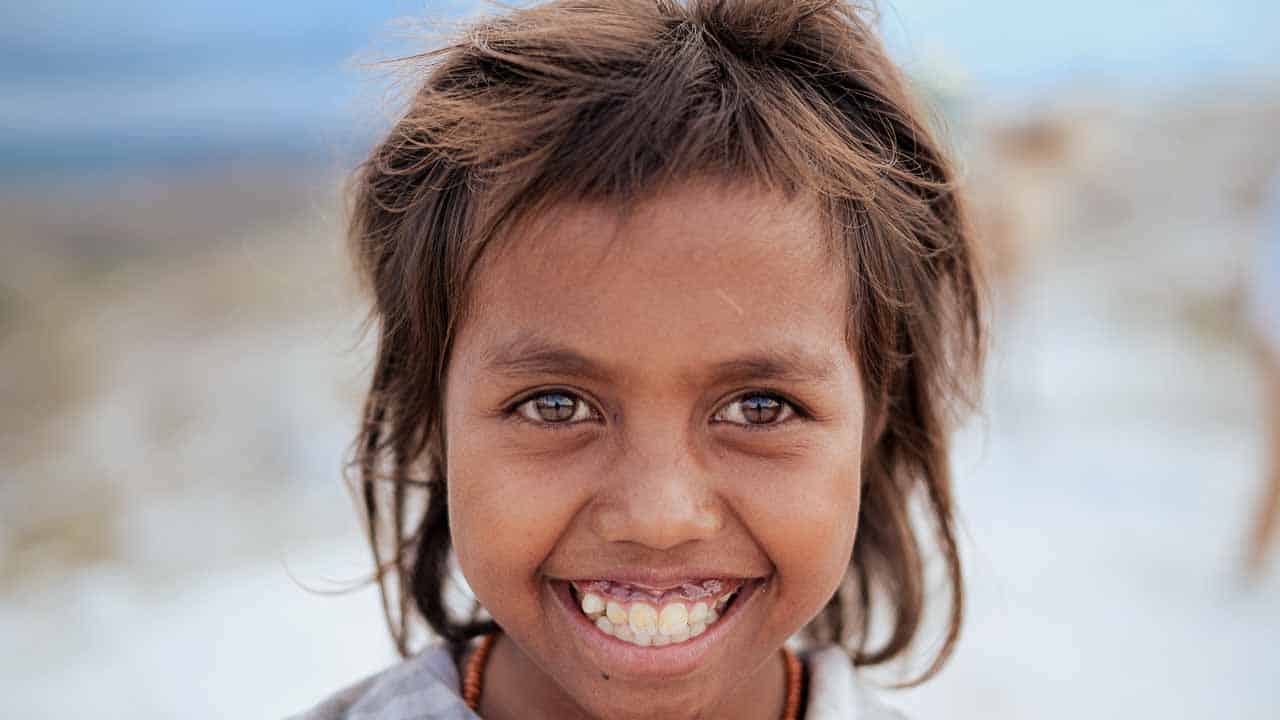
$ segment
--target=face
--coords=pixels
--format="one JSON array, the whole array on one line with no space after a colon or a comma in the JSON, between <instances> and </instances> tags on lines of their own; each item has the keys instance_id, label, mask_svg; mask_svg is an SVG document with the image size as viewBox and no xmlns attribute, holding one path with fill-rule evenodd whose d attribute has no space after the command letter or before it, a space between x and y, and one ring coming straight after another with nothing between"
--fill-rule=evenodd
<instances>
[{"instance_id":1,"label":"face","mask_svg":"<svg viewBox=\"0 0 1280 720\"><path fill-rule=\"evenodd\" d=\"M451 530L460 565L475 594L504 630L486 673L485 704L519 696L526 712L537 704L602 717L777 717L782 695L781 645L824 607L845 574L856 530L864 407L858 368L845 343L848 280L828 245L815 201L794 200L749 187L698 182L680 185L622 214L611 206L562 204L502 240L483 260L472 285L473 312L459 330L447 374L444 413Z\"/></svg>"}]
</instances>

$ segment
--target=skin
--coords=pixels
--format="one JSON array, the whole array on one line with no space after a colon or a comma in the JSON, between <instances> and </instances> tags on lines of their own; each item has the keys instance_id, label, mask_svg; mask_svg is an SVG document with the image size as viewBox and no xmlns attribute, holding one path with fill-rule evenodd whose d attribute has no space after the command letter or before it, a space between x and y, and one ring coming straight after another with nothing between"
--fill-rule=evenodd
<instances>
[{"instance_id":1,"label":"skin","mask_svg":"<svg viewBox=\"0 0 1280 720\"><path fill-rule=\"evenodd\" d=\"M460 565L475 594L503 629L486 670L480 713L487 718L778 718L783 708L785 676L779 648L827 603L847 570L857 524L865 412L860 374L845 341L848 293L846 273L825 242L826 230L812 198L792 199L749 186L692 180L657 194L625 214L610 206L563 203L511 233L482 262L471 290L475 311L459 329L447 374L444 412L451 530ZM581 641L582 629L568 622L551 583L569 578L607 577L614 568L685 569L713 568L727 576L763 578L761 588L743 604L733 626L692 673L666 678L619 671ZM756 367L725 375L726 361L790 350L803 355L817 375L784 378ZM590 361L594 373L560 355L502 371L501 359L530 359L533 338ZM533 401L548 393L571 401L571 419L554 425ZM806 364L787 357L778 366L795 374ZM780 402L765 414L747 412L763 400Z\"/></svg>"}]
</instances>

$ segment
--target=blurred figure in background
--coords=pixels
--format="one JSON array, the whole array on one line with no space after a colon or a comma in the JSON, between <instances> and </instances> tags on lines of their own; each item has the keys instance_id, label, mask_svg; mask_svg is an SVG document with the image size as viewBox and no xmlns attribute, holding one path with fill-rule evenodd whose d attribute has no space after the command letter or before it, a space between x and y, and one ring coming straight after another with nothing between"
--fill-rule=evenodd
<instances>
[{"instance_id":1,"label":"blurred figure in background","mask_svg":"<svg viewBox=\"0 0 1280 720\"><path fill-rule=\"evenodd\" d=\"M1280 172L1273 175L1268 194L1263 225L1260 256L1254 298L1254 320L1258 333L1263 376L1263 400L1265 417L1264 438L1264 488L1256 507L1247 548L1246 569L1250 578L1259 578L1265 569L1269 553L1274 545L1280 513Z\"/></svg>"},{"instance_id":2,"label":"blurred figure in background","mask_svg":"<svg viewBox=\"0 0 1280 720\"><path fill-rule=\"evenodd\" d=\"M979 231L981 259L989 281L1004 303L1016 305L1021 285L1037 251L1053 241L1056 227L1044 221L1060 214L1055 205L1061 197L1060 180L1071 149L1070 129L1057 117L1044 115L996 126L987 131L990 136L978 165L980 172L974 174L975 197L973 210Z\"/></svg>"}]
</instances>

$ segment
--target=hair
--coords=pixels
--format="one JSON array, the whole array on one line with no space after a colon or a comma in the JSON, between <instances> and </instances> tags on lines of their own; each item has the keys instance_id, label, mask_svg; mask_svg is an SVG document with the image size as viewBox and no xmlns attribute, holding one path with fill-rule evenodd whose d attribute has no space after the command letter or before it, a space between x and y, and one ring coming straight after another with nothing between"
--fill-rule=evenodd
<instances>
[{"instance_id":1,"label":"hair","mask_svg":"<svg viewBox=\"0 0 1280 720\"><path fill-rule=\"evenodd\" d=\"M444 383L454 332L467 312L472 272L487 246L502 230L551 203L581 199L627 206L679 180L712 176L817 197L850 279L847 341L861 370L869 411L858 530L844 584L806 630L813 639L841 643L858 665L875 665L906 654L921 629L926 610L926 540L931 534L945 566L948 596L945 640L915 684L937 672L955 647L965 606L948 462L950 428L976 396L984 341L976 270L951 167L875 35L867 11L836 0L561 0L474 21L453 39L433 51L397 60L416 78L407 108L352 176L349 239L361 278L372 295L371 325L377 327L376 359L351 466L374 558L384 611L397 649L407 657L419 620L455 647L496 627L477 610L459 618L445 597L453 582L441 421Z\"/></svg>"}]
</instances>

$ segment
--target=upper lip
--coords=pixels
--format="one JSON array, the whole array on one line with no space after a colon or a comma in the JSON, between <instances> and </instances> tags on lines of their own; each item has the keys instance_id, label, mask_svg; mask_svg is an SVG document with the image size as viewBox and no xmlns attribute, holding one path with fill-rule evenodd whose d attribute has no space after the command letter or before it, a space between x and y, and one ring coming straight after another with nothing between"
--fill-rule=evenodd
<instances>
[{"instance_id":1,"label":"upper lip","mask_svg":"<svg viewBox=\"0 0 1280 720\"><path fill-rule=\"evenodd\" d=\"M732 572L721 569L696 567L684 568L652 568L634 567L620 568L616 567L596 574L586 573L576 573L571 576L552 578L572 583L583 583L602 580L623 584L646 590L657 591L664 591L678 588L685 584L696 584L707 580L714 579L730 582L748 581L760 578L764 575L753 573Z\"/></svg>"}]
</instances>

